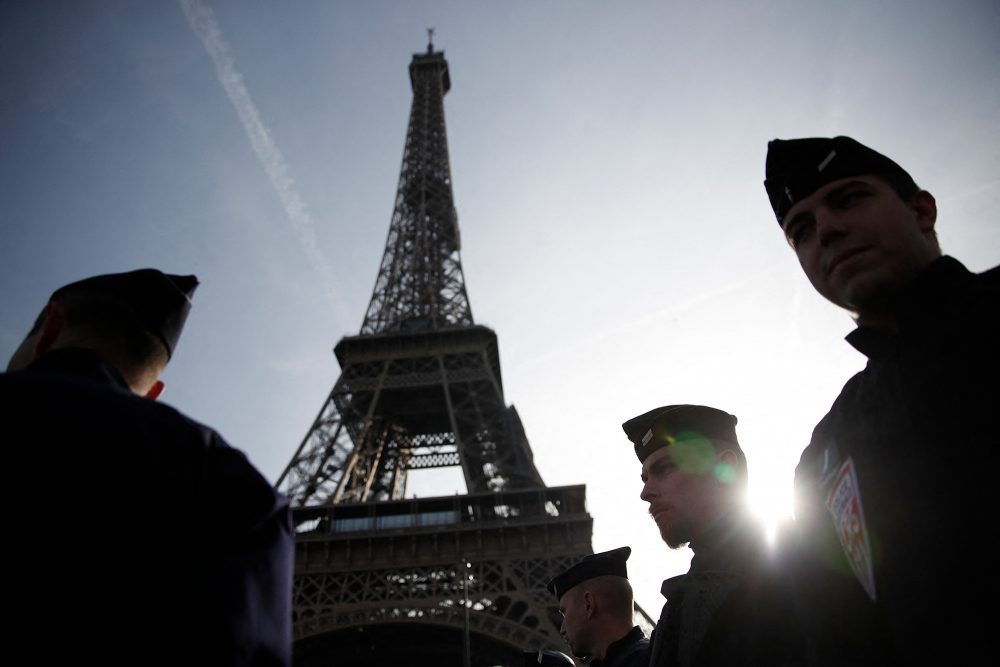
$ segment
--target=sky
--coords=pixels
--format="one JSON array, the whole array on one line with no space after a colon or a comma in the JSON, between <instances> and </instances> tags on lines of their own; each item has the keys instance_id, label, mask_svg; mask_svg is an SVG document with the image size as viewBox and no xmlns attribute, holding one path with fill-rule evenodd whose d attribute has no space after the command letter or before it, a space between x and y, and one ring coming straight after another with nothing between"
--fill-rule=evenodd
<instances>
[{"instance_id":1,"label":"sky","mask_svg":"<svg viewBox=\"0 0 1000 667\"><path fill-rule=\"evenodd\" d=\"M640 500L639 465L619 424L661 404L702 403L733 412L750 467L752 508L769 519L790 513L793 469L814 425L865 359L843 341L852 319L812 291L774 220L761 183L768 139L848 134L895 159L938 199L938 235L945 251L979 272L1000 263L1000 3L991 0L603 2L585 0L278 2L105 0L80 2L8 1L0 5L0 356L8 359L54 288L85 276L151 266L201 279L184 337L166 374L163 401L216 428L274 482L290 460L340 373L331 349L340 337L358 333L375 281L394 202L411 95L407 70L412 53L425 51L429 26L449 62L452 88L445 101L454 192L462 236L462 261L474 319L498 332L505 396L522 418L539 471L548 486L586 483L596 552L631 544L630 574L639 603L655 618L661 605L660 580L686 571L691 552L667 550ZM422 496L465 491L454 470L413 476L410 490Z\"/></svg>"}]
</instances>

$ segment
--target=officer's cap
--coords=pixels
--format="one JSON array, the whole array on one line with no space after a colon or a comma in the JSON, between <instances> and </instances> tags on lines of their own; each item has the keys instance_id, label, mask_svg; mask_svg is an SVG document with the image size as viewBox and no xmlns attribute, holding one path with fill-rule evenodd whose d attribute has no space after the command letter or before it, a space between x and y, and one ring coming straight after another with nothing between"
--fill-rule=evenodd
<instances>
[{"instance_id":1,"label":"officer's cap","mask_svg":"<svg viewBox=\"0 0 1000 667\"><path fill-rule=\"evenodd\" d=\"M627 579L627 573L626 562L632 552L630 547L627 546L605 552L589 555L553 579L548 583L547 588L559 599L569 590L578 584L593 578L606 575L617 576Z\"/></svg>"},{"instance_id":2,"label":"officer's cap","mask_svg":"<svg viewBox=\"0 0 1000 667\"><path fill-rule=\"evenodd\" d=\"M144 327L163 342L169 357L175 349L191 307L191 297L199 283L194 275L183 276L166 274L156 269L147 268L128 272L95 276L63 286L54 292L50 301L70 291L97 294L113 298L132 310Z\"/></svg>"},{"instance_id":3,"label":"officer's cap","mask_svg":"<svg viewBox=\"0 0 1000 667\"><path fill-rule=\"evenodd\" d=\"M695 438L731 443L736 450L741 452L735 430L737 420L735 416L712 407L697 405L673 405L660 407L626 421L622 426L629 440L633 442L635 453L641 463L655 450L678 442Z\"/></svg>"},{"instance_id":4,"label":"officer's cap","mask_svg":"<svg viewBox=\"0 0 1000 667\"><path fill-rule=\"evenodd\" d=\"M892 174L899 177L915 190L916 186L909 174L896 163L887 157L849 137L839 136L832 138L808 138L788 140L775 139L769 142L766 160L766 179L764 183L773 210L780 226L788 211L796 202L810 195L825 184L839 179L866 174Z\"/></svg>"}]
</instances>

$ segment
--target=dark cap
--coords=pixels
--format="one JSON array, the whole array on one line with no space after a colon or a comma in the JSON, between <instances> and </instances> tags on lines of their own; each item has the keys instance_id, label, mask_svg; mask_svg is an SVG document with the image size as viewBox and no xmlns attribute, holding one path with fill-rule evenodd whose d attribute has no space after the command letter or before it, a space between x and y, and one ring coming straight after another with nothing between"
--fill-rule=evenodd
<instances>
[{"instance_id":1,"label":"dark cap","mask_svg":"<svg viewBox=\"0 0 1000 667\"><path fill-rule=\"evenodd\" d=\"M156 335L163 343L170 357L175 349L191 307L191 298L198 284L197 277L166 274L156 269L147 268L123 273L99 275L65 285L54 292L50 301L69 291L98 294L113 298L130 308L149 332Z\"/></svg>"},{"instance_id":2,"label":"dark cap","mask_svg":"<svg viewBox=\"0 0 1000 667\"><path fill-rule=\"evenodd\" d=\"M735 429L737 418L733 415L711 407L696 405L673 405L657 408L627 421L621 425L629 440L633 442L635 453L641 463L654 451L681 441L696 439L705 439L730 443L740 452Z\"/></svg>"},{"instance_id":3,"label":"dark cap","mask_svg":"<svg viewBox=\"0 0 1000 667\"><path fill-rule=\"evenodd\" d=\"M597 577L606 575L617 576L627 579L627 573L626 562L631 553L631 548L627 546L605 552L589 555L553 579L548 583L547 588L559 599L569 590L581 582Z\"/></svg>"},{"instance_id":4,"label":"dark cap","mask_svg":"<svg viewBox=\"0 0 1000 667\"><path fill-rule=\"evenodd\" d=\"M896 163L887 157L849 137L840 136L832 138L808 138L788 140L775 139L769 142L765 170L766 179L764 183L773 210L780 225L788 211L796 202L810 195L825 184L839 179L866 174L893 174L900 177L915 189L916 185L908 173Z\"/></svg>"},{"instance_id":5,"label":"dark cap","mask_svg":"<svg viewBox=\"0 0 1000 667\"><path fill-rule=\"evenodd\" d=\"M544 649L537 651L523 651L523 661L524 667L534 667L538 665L552 667L575 667L574 661L567 655L559 651L548 649Z\"/></svg>"}]
</instances>

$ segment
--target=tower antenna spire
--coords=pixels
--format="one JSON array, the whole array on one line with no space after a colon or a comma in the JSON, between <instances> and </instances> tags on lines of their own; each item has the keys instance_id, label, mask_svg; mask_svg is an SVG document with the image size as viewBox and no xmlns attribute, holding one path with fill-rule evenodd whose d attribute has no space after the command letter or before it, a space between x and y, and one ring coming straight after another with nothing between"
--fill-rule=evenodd
<instances>
[{"instance_id":1,"label":"tower antenna spire","mask_svg":"<svg viewBox=\"0 0 1000 667\"><path fill-rule=\"evenodd\" d=\"M432 27L427 29L428 35L428 51L427 49L428 54L433 53L433 40L434 28Z\"/></svg>"}]
</instances>

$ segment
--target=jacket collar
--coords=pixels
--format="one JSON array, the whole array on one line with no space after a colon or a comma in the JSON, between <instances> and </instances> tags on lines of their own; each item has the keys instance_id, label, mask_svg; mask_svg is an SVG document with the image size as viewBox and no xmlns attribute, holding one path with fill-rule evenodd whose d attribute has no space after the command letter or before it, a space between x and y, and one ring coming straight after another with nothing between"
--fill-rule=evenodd
<instances>
[{"instance_id":1,"label":"jacket collar","mask_svg":"<svg viewBox=\"0 0 1000 667\"><path fill-rule=\"evenodd\" d=\"M973 274L957 260L949 256L943 255L926 267L905 289L900 298L897 316L899 331L903 332L937 316L938 307L947 304L953 287L969 279ZM889 352L892 348L895 335L873 327L860 326L845 337L847 342L868 358L879 358Z\"/></svg>"},{"instance_id":2,"label":"jacket collar","mask_svg":"<svg viewBox=\"0 0 1000 667\"><path fill-rule=\"evenodd\" d=\"M608 645L603 659L596 659L591 662L592 667L596 667L602 664L609 664L615 661L618 656L626 651L637 642L645 638L643 633L639 626L634 626L624 637Z\"/></svg>"}]
</instances>

